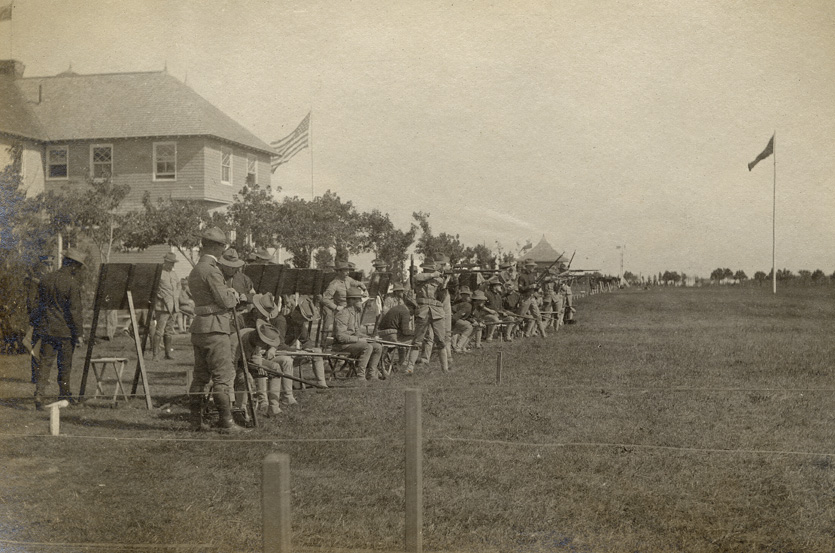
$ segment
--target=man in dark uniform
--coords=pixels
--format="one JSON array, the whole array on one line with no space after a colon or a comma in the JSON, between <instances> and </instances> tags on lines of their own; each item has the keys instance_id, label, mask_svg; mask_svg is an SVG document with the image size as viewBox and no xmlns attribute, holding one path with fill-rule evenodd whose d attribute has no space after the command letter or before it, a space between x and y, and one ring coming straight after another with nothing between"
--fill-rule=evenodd
<instances>
[{"instance_id":1,"label":"man in dark uniform","mask_svg":"<svg viewBox=\"0 0 835 553\"><path fill-rule=\"evenodd\" d=\"M29 319L30 326L24 339L24 344L30 352L31 356L31 382L35 384L36 380L35 376L39 361L38 353L36 354L40 347L40 336L36 327L33 321L33 315L37 309L39 302L39 287L42 277L52 271L54 260L54 256L50 255L44 255L39 257L39 262L24 279L27 315Z\"/></svg>"},{"instance_id":2,"label":"man in dark uniform","mask_svg":"<svg viewBox=\"0 0 835 553\"><path fill-rule=\"evenodd\" d=\"M193 430L204 430L209 429L202 417L203 397L212 386L213 395L220 417L220 427L227 432L236 433L246 431L235 423L232 417L230 395L235 375L230 338L232 327L230 310L238 304L238 294L226 284L223 275L218 267L218 259L225 249L226 237L220 229L214 227L204 232L201 237L202 246L201 257L189 275L188 282L195 302L194 319L190 329L195 362L193 380L189 391L190 397L191 425Z\"/></svg>"},{"instance_id":3,"label":"man in dark uniform","mask_svg":"<svg viewBox=\"0 0 835 553\"><path fill-rule=\"evenodd\" d=\"M40 363L33 371L33 378L35 385L34 401L36 409L41 410L43 401L53 362L57 359L59 395L59 400L65 399L75 403L70 390L70 380L72 369L72 359L75 347L81 345L83 328L82 298L81 291L80 274L84 264L84 258L81 252L73 248L68 248L64 255L62 267L57 271L44 275L38 286L38 304L30 316L30 323L41 340L40 355Z\"/></svg>"}]
</instances>

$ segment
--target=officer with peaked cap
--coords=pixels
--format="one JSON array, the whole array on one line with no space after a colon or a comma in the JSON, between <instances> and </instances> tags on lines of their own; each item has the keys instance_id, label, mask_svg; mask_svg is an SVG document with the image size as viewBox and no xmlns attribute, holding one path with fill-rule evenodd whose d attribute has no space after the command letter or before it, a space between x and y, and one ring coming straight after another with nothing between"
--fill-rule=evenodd
<instances>
[{"instance_id":1,"label":"officer with peaked cap","mask_svg":"<svg viewBox=\"0 0 835 553\"><path fill-rule=\"evenodd\" d=\"M178 260L174 252L169 252L164 256L157 294L154 305L154 313L156 320L156 328L152 338L152 355L155 360L161 344L164 348L165 352L164 358L168 360L173 359L171 355L172 349L172 338L174 331L174 323L179 310L180 280L173 270L175 264Z\"/></svg>"},{"instance_id":2,"label":"officer with peaked cap","mask_svg":"<svg viewBox=\"0 0 835 553\"><path fill-rule=\"evenodd\" d=\"M38 300L36 308L30 315L30 323L41 340L40 355L40 362L34 371L33 377L35 388L34 400L36 409L41 410L53 363L57 363L58 374L59 400L65 399L74 403L70 388L73 354L76 347L81 345L83 329L83 312L80 277L81 271L85 264L83 254L75 248L68 248L65 253L61 268L54 272L45 274L38 285Z\"/></svg>"},{"instance_id":3,"label":"officer with peaked cap","mask_svg":"<svg viewBox=\"0 0 835 553\"><path fill-rule=\"evenodd\" d=\"M226 237L220 229L213 227L201 234L201 257L189 275L188 282L195 303L194 320L190 328L195 363L192 383L189 392L190 398L191 426L193 430L204 430L208 428L202 417L203 397L211 387L220 418L221 429L226 432L237 433L245 431L232 418L230 394L235 377L230 336L233 331L230 311L238 304L238 294L227 284L217 262L226 247Z\"/></svg>"}]
</instances>

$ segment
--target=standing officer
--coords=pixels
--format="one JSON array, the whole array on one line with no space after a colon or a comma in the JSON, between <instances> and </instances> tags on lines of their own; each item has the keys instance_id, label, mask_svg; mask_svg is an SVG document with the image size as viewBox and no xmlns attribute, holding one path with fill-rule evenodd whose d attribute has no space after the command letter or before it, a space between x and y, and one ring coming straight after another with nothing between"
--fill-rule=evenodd
<instances>
[{"instance_id":1,"label":"standing officer","mask_svg":"<svg viewBox=\"0 0 835 553\"><path fill-rule=\"evenodd\" d=\"M40 336L33 320L33 316L36 311L39 304L39 286L42 278L47 274L52 271L54 257L50 255L44 255L39 257L39 262L24 279L24 283L26 295L26 308L30 326L24 339L24 344L30 352L31 360L31 382L36 383L36 372L39 361L39 357L35 352L40 346Z\"/></svg>"},{"instance_id":2,"label":"standing officer","mask_svg":"<svg viewBox=\"0 0 835 553\"><path fill-rule=\"evenodd\" d=\"M53 363L57 359L59 395L59 400L65 400L75 403L70 390L70 380L72 369L72 359L75 347L81 345L83 328L82 302L80 276L84 263L84 258L81 252L73 248L69 248L65 252L62 267L58 270L43 276L38 286L38 304L30 316L30 323L34 329L33 334L40 336L41 341L39 366L33 369L33 378L35 385L34 401L36 409L42 410L42 402Z\"/></svg>"},{"instance_id":3,"label":"standing officer","mask_svg":"<svg viewBox=\"0 0 835 553\"><path fill-rule=\"evenodd\" d=\"M164 358L168 360L173 359L171 355L172 348L171 343L176 315L179 311L180 282L173 270L174 264L178 261L176 256L173 252L169 252L164 256L158 291L154 307L156 322L156 328L152 340L152 356L155 360L161 341L165 351Z\"/></svg>"},{"instance_id":4,"label":"standing officer","mask_svg":"<svg viewBox=\"0 0 835 553\"><path fill-rule=\"evenodd\" d=\"M204 430L209 429L202 417L203 397L212 387L213 396L220 418L220 426L225 432L236 433L245 431L232 420L230 392L234 382L235 375L230 338L232 332L230 311L238 302L238 295L232 288L227 286L218 265L218 260L226 247L226 237L218 227L212 227L201 235L202 250L200 259L187 278L195 302L194 319L190 329L194 355L194 370L193 379L189 392L190 398L191 426L193 430Z\"/></svg>"},{"instance_id":5,"label":"standing officer","mask_svg":"<svg viewBox=\"0 0 835 553\"><path fill-rule=\"evenodd\" d=\"M445 338L446 332L444 321L444 302L436 297L440 290L446 294L445 287L446 283L442 274L435 271L435 265L433 261L427 260L421 266L424 272L414 276L415 292L418 308L415 314L415 333L412 344L419 347L411 350L407 367L406 374L412 374L419 354L419 348L430 330L433 334L434 342L438 349L441 367L444 372L448 372L449 368Z\"/></svg>"}]
</instances>

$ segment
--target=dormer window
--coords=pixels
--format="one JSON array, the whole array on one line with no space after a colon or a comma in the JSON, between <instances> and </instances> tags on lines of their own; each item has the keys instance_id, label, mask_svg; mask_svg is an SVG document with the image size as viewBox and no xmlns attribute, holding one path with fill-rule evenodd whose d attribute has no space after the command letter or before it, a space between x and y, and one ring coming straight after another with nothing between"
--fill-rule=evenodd
<instances>
[{"instance_id":1,"label":"dormer window","mask_svg":"<svg viewBox=\"0 0 835 553\"><path fill-rule=\"evenodd\" d=\"M68 175L68 146L51 146L47 148L47 179L54 180L63 179L67 179Z\"/></svg>"}]
</instances>

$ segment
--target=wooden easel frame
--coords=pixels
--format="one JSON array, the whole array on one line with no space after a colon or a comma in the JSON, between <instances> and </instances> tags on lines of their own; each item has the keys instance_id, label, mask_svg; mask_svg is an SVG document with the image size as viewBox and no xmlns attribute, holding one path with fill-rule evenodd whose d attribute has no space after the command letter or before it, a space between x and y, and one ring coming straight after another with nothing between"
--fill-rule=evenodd
<instances>
[{"instance_id":1,"label":"wooden easel frame","mask_svg":"<svg viewBox=\"0 0 835 553\"><path fill-rule=\"evenodd\" d=\"M108 292L104 289L104 284L108 279L108 271L110 264L101 264L100 269L93 309L93 316L90 333L87 344L87 349L79 394L83 398L85 394L88 375L94 347L99 315L105 302L110 303L117 301L121 308L126 302L129 312L137 358L137 366L132 387L131 394L136 395L140 378L143 384L143 390L147 409L153 409L151 394L144 362L144 353L150 332L153 313L154 299L157 295L162 269L162 264L156 264L153 281L146 307L148 314L145 323L144 335L140 344L138 325L131 287L134 282L136 264L131 264L128 273L125 288L124 297L115 300L104 295Z\"/></svg>"}]
</instances>

